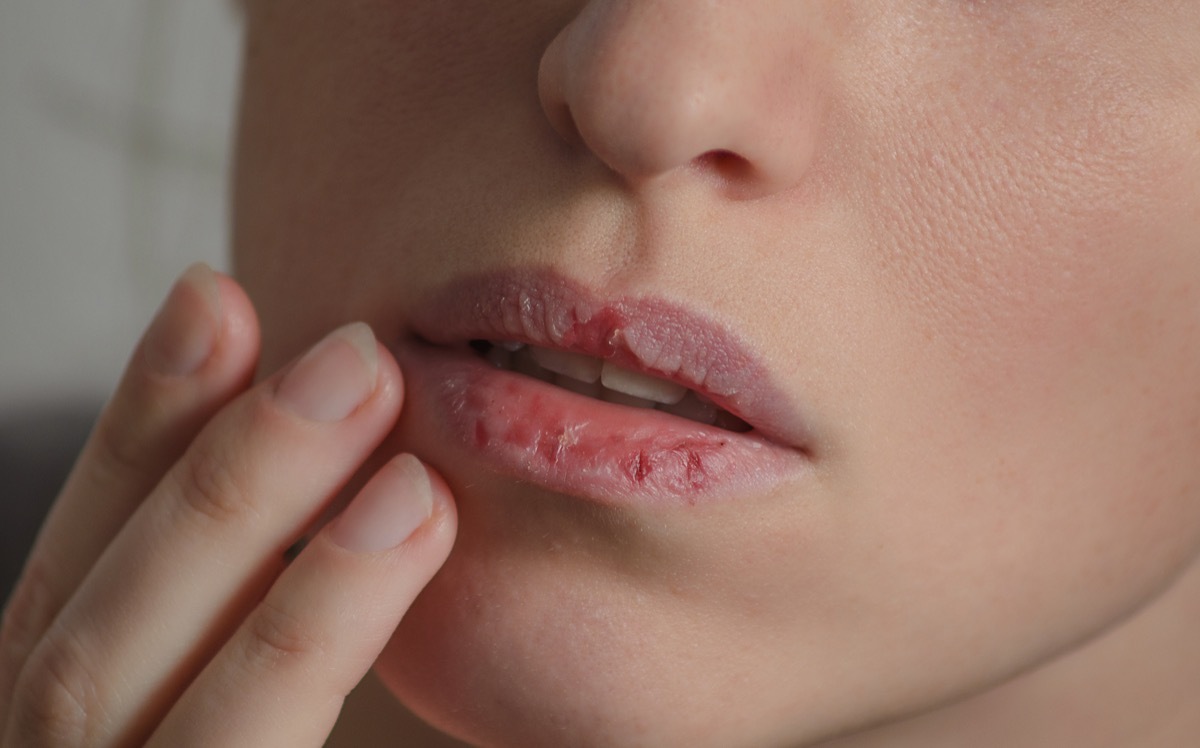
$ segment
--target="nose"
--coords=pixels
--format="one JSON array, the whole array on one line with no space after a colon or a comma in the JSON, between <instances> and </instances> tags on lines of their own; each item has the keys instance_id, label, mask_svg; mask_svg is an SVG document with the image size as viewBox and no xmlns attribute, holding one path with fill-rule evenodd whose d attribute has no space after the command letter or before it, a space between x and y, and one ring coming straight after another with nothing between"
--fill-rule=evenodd
<instances>
[{"instance_id":1,"label":"nose","mask_svg":"<svg viewBox=\"0 0 1200 748\"><path fill-rule=\"evenodd\" d=\"M812 3L779 0L590 0L544 51L539 70L539 95L547 118L564 139L585 148L633 187L682 171L719 182L741 197L759 197L791 188L802 180L814 155L821 115L820 57Z\"/></svg>"}]
</instances>

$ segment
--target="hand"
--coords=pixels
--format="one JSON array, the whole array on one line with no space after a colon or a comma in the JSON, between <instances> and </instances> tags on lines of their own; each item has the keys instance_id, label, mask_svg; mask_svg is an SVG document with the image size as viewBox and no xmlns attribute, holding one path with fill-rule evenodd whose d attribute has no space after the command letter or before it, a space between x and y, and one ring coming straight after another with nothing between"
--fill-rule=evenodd
<instances>
[{"instance_id":1,"label":"hand","mask_svg":"<svg viewBox=\"0 0 1200 748\"><path fill-rule=\"evenodd\" d=\"M457 529L453 501L443 480L411 455L396 456L373 475L344 511L322 528L289 565L284 552L314 524L395 423L402 401L402 377L391 356L361 323L337 330L302 358L252 388L259 333L251 304L235 282L198 265L181 278L142 339L41 531L4 616L0 645L0 746L240 745L320 746L332 728L346 695L367 671L413 600L445 560Z\"/></svg>"}]
</instances>

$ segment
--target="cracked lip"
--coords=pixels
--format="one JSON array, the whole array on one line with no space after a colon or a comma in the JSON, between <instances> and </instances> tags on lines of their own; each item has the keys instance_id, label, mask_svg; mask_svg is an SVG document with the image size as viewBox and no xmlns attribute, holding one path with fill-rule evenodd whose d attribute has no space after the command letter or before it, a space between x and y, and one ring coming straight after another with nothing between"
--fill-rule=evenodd
<instances>
[{"instance_id":1,"label":"cracked lip","mask_svg":"<svg viewBox=\"0 0 1200 748\"><path fill-rule=\"evenodd\" d=\"M406 416L418 422L419 433L442 436L462 457L478 459L494 472L560 492L606 503L647 503L689 504L759 492L811 469L810 436L799 414L774 384L761 360L726 327L677 303L646 297L603 298L580 283L548 269L526 269L468 277L445 285L417 307L406 336L400 336L393 347L408 380ZM509 340L593 356L684 385L750 424L751 432L735 433L657 411L602 402L520 374L494 368L465 347L471 339Z\"/></svg>"}]
</instances>

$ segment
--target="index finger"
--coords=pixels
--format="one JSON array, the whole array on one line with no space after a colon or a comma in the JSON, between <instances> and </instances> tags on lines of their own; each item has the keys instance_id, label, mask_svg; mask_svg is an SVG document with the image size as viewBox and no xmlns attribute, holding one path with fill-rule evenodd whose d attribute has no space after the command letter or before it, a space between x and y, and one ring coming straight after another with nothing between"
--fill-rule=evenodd
<instances>
[{"instance_id":1,"label":"index finger","mask_svg":"<svg viewBox=\"0 0 1200 748\"><path fill-rule=\"evenodd\" d=\"M368 671L410 605L448 556L458 526L454 504L445 481L411 455L399 455L378 471L339 517L321 531L284 573L224 647L191 684L158 727L149 744L153 746L202 745L321 746L328 737L347 694Z\"/></svg>"}]
</instances>

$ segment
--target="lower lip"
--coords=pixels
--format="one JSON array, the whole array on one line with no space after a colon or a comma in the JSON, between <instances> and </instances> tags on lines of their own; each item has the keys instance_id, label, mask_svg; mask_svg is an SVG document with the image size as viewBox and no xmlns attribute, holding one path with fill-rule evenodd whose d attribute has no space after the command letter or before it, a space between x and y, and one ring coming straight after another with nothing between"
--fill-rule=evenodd
<instances>
[{"instance_id":1,"label":"lower lip","mask_svg":"<svg viewBox=\"0 0 1200 748\"><path fill-rule=\"evenodd\" d=\"M419 431L444 437L496 472L558 492L612 505L688 505L760 493L802 474L811 464L802 451L767 440L753 432L737 433L703 425L658 411L612 404L579 395L527 376L495 368L470 352L407 342L396 350L408 383L406 414L419 420Z\"/></svg>"}]
</instances>

